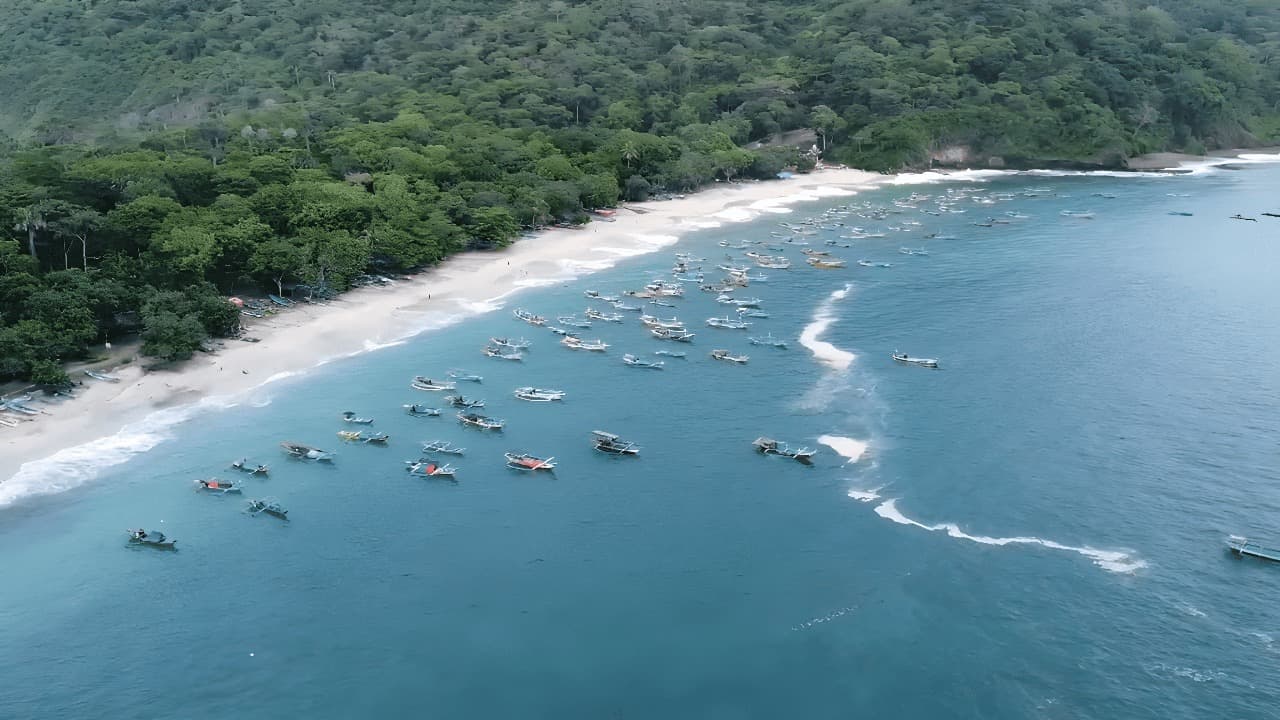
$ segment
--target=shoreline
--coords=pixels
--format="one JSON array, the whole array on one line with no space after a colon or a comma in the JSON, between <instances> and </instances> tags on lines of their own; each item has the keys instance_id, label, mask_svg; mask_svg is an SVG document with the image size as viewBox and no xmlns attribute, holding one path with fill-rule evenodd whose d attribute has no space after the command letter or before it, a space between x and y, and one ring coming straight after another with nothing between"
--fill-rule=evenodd
<instances>
[{"instance_id":1,"label":"shoreline","mask_svg":"<svg viewBox=\"0 0 1280 720\"><path fill-rule=\"evenodd\" d=\"M684 233L785 213L793 204L884 187L953 181L978 182L994 177L1037 174L1166 176L1195 175L1225 166L1280 162L1280 147L1223 151L1205 157L1160 152L1133 159L1139 165L1125 171L936 170L892 175L831 166L784 180L718 184L676 199L620 204L612 219L597 219L579 229L548 228L517 240L502 250L463 252L403 281L351 290L325 304L297 304L281 313L245 322L245 335L261 336L256 344L229 339L214 340L216 350L163 369L144 369L136 356L111 369L97 366L121 379L116 385L86 378L74 399L36 399L42 413L31 421L0 429L0 509L30 496L60 492L89 482L104 468L120 464L168 439L168 430L206 407L219 408L242 402L251 391L335 360L403 343L411 337L505 307L509 297L521 290L558 284L611 267L631 257L656 252L677 243ZM118 347L112 358L123 357Z\"/></svg>"},{"instance_id":2,"label":"shoreline","mask_svg":"<svg viewBox=\"0 0 1280 720\"><path fill-rule=\"evenodd\" d=\"M402 343L408 338L504 307L507 297L522 290L557 284L613 266L630 257L652 253L675 244L684 233L786 212L789 205L873 188L894 176L843 168L826 168L785 180L722 184L677 199L620 204L612 221L595 220L581 229L546 229L497 251L471 251L452 256L437 266L390 285L356 288L323 305L297 304L286 311L245 323L245 334L261 338L256 344L232 339L215 340L216 350L164 369L144 369L138 359L105 371L121 379L118 384L86 379L74 398L32 401L43 412L33 420L0 429L0 507L34 495L61 491L87 482L102 468L121 463L167 439L164 430L193 416L203 402L225 407L257 388L331 361ZM101 459L97 468L83 469L89 459Z\"/></svg>"}]
</instances>

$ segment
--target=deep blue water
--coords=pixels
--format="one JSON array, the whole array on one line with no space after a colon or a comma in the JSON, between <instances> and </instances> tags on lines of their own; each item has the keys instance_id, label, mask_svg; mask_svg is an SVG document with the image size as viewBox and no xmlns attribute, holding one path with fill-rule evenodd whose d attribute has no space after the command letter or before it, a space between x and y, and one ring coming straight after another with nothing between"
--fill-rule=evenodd
<instances>
[{"instance_id":1,"label":"deep blue water","mask_svg":"<svg viewBox=\"0 0 1280 720\"><path fill-rule=\"evenodd\" d=\"M688 235L676 248L721 262L720 239L774 240L779 221L845 223L807 238L817 246L858 226L887 237L852 240L844 271L806 268L796 246L784 251L796 266L746 290L773 316L744 333L701 326L726 309L693 288L675 311L699 336L688 348L652 341L634 319L585 332L613 344L606 356L565 351L552 335L511 319L515 305L551 316L582 310L584 288L618 293L670 268L671 252L636 258L602 274L513 297L503 310L268 386L238 407L203 413L173 429L173 438L77 489L0 507L0 718L304 717L929 718L1267 718L1278 712L1280 568L1229 557L1222 539L1235 532L1280 544L1280 220L1232 221L1227 215L1280 211L1280 169L1264 166L1179 178L1015 177L891 188L799 206L790 214ZM481 387L462 386L509 426L490 436L444 418L409 419L399 405L437 399L408 388L409 377L463 366L485 375ZM243 499L197 495L190 486L243 454L272 465L270 479L249 481L290 508L290 523L242 514ZM421 440L439 438L465 446L457 484L409 477L402 468ZM858 356L848 370L831 370L795 340L824 311L832 322L820 339ZM343 446L335 436L344 409L374 416L391 447ZM813 468L752 453L749 442L762 434L821 449ZM524 364L486 360L477 350L493 334L527 336L536 342ZM177 554L126 548L122 530L145 524L179 539ZM587 443L593 429L614 431L644 446L639 459L600 456ZM503 468L504 449L556 455L556 474L527 476ZM290 438L338 451L333 467L287 461L276 444ZM666 348L690 352L660 373L623 367L620 355ZM520 384L566 389L564 404L522 404L509 395ZM853 464L817 441L823 434L869 442L868 452ZM895 365L892 350L941 358L939 371ZM741 368L708 359L713 346L751 354ZM747 345L757 330L791 340L787 351ZM1061 209L1094 210L1094 220L1063 218ZM902 245L929 250L927 257L899 254ZM974 226L985 217L1010 219L1009 225ZM942 202L965 213L927 214ZM893 267L859 267L861 257Z\"/></svg>"}]
</instances>

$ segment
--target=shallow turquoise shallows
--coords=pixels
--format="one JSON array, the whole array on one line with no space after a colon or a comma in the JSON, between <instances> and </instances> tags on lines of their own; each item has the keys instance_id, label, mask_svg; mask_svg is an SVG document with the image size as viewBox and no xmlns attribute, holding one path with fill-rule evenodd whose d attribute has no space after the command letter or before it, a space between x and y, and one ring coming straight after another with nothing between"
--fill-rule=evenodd
<instances>
[{"instance_id":1,"label":"shallow turquoise shallows","mask_svg":"<svg viewBox=\"0 0 1280 720\"><path fill-rule=\"evenodd\" d=\"M1280 167L1253 165L1179 177L1014 175L897 186L801 205L792 213L690 234L668 252L634 258L606 272L511 297L504 309L269 385L232 408L208 409L165 431L167 440L73 489L0 507L0 718L840 718L1254 719L1280 713L1280 567L1229 556L1223 542L1229 533L1280 546L1280 218ZM730 309L693 285L673 309L698 336L689 347L651 339L632 314L583 333L612 345L604 355L562 349L556 336L513 319L517 305L551 317L583 310L587 288L614 294L668 274L676 250L703 256L710 275L738 240L766 240L809 218L821 218L802 239L849 262L845 269L808 268L798 245L778 245L794 265L745 290L771 315L744 332L704 326ZM439 376L457 366L485 375L481 386L462 385L508 425L501 434L465 429L452 417L409 418L400 406L441 400L408 387L413 375ZM455 483L409 476L403 467L430 438L465 446ZM249 497L278 497L292 521L245 514L243 497L196 494L192 481L215 475L249 483ZM348 445L336 438L344 409L374 418L389 447ZM490 335L523 335L535 342L523 364L487 359L478 352ZM819 450L812 467L751 450L760 435ZM124 529L143 525L178 538L178 553L128 548ZM295 440L338 452L332 467L287 460L277 443ZM593 452L590 431L612 431L643 446L635 459ZM507 470L505 450L555 457L555 474ZM511 392L522 385L566 390L564 402L522 403ZM269 479L238 478L227 465L242 455L272 465ZM625 352L666 361L662 372L623 365ZM936 370L894 363L893 351L940 360ZM749 345L748 336L770 333L789 342L787 349ZM743 366L710 359L715 347L750 355ZM657 349L687 350L686 360L652 356Z\"/></svg>"}]
</instances>

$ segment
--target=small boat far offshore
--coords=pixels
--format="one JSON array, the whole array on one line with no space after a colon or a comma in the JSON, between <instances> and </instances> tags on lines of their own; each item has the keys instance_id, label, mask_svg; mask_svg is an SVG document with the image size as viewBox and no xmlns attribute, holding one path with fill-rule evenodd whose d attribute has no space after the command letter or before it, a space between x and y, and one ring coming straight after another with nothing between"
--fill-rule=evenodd
<instances>
[{"instance_id":1,"label":"small boat far offshore","mask_svg":"<svg viewBox=\"0 0 1280 720\"><path fill-rule=\"evenodd\" d=\"M901 363L930 368L939 368L938 360L933 358L920 358L912 357L906 354L895 351L892 355L893 360Z\"/></svg>"},{"instance_id":2,"label":"small boat far offshore","mask_svg":"<svg viewBox=\"0 0 1280 720\"><path fill-rule=\"evenodd\" d=\"M1280 562L1280 549L1269 548L1250 541L1245 537L1232 535L1227 538L1227 548L1238 557L1251 557L1274 562Z\"/></svg>"}]
</instances>

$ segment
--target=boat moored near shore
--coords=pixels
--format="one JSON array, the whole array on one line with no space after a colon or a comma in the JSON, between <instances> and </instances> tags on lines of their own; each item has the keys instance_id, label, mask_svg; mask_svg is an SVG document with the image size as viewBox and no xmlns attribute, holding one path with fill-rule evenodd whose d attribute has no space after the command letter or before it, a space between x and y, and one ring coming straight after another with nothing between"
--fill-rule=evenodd
<instances>
[{"instance_id":1,"label":"boat moored near shore","mask_svg":"<svg viewBox=\"0 0 1280 720\"><path fill-rule=\"evenodd\" d=\"M766 455L774 455L794 459L804 464L810 464L816 451L805 447L793 448L783 442L767 437L760 437L753 441L753 446L760 453Z\"/></svg>"},{"instance_id":2,"label":"boat moored near shore","mask_svg":"<svg viewBox=\"0 0 1280 720\"><path fill-rule=\"evenodd\" d=\"M893 360L905 364L913 365L930 368L939 368L938 359L928 358L920 358L912 357L904 353L895 351L892 355Z\"/></svg>"}]
</instances>

